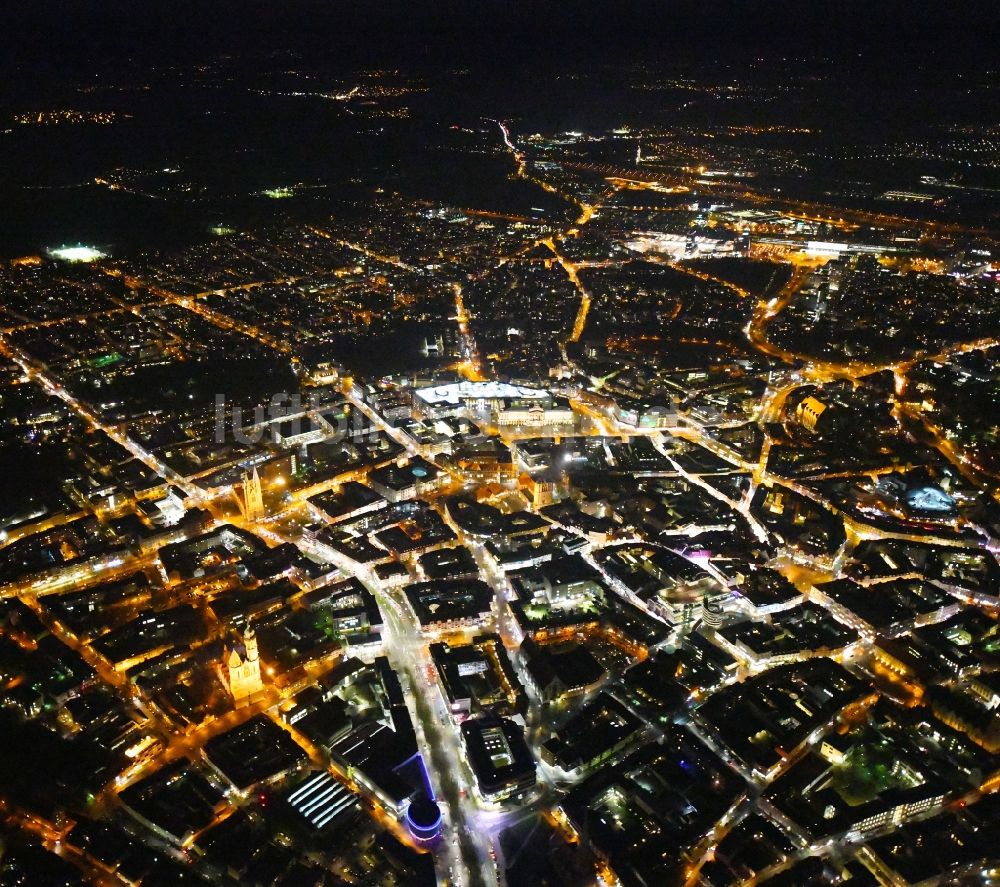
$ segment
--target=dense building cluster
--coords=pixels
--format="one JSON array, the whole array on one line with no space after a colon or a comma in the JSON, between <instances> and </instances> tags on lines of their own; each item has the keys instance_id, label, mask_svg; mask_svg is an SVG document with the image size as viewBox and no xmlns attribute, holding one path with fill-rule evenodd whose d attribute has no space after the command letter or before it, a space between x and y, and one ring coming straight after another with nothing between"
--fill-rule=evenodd
<instances>
[{"instance_id":1,"label":"dense building cluster","mask_svg":"<svg viewBox=\"0 0 1000 887\"><path fill-rule=\"evenodd\" d=\"M8 472L0 522L0 884L468 885L793 885L993 882L1000 866L993 833L1000 785L1000 508L997 504L997 246L978 224L960 225L960 196L934 180L880 190L852 203L850 188L790 194L782 186L832 149L809 125L725 123L668 126L639 111L631 126L532 132L478 117L436 132L436 148L538 198L539 207L470 206L381 185L320 218L225 222L191 246L122 255L77 245L0 265L0 455ZM329 104L369 133L408 122L433 85L392 72L369 72L355 83L259 90L261 99ZM754 113L783 90L627 72L634 93L737 102ZM196 201L211 187L118 167L98 187ZM41 111L17 115L18 124L129 124L119 112ZM935 149L995 166L976 131L960 130ZM249 192L293 204L319 185L287 181ZM916 141L902 146L913 159L932 150Z\"/></svg>"}]
</instances>

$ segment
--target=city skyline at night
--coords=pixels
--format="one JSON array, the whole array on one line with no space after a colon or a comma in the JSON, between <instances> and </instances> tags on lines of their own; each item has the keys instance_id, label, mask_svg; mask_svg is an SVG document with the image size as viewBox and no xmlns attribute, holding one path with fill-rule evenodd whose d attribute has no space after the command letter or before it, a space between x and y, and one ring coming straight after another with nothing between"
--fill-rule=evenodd
<instances>
[{"instance_id":1,"label":"city skyline at night","mask_svg":"<svg viewBox=\"0 0 1000 887\"><path fill-rule=\"evenodd\" d=\"M993 11L986 4L728 3L345 5L335 3L138 5L40 3L11 11L0 104L0 885L27 887L222 885L301 887L794 887L1000 884L995 822L1000 808L1000 149Z\"/></svg>"}]
</instances>

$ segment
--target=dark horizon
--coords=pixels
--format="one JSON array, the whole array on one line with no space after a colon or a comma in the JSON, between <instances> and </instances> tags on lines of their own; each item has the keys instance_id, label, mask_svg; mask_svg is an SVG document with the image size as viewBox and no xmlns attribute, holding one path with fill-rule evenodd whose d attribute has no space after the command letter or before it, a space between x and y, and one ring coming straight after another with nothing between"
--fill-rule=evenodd
<instances>
[{"instance_id":1,"label":"dark horizon","mask_svg":"<svg viewBox=\"0 0 1000 887\"><path fill-rule=\"evenodd\" d=\"M26 74L36 64L42 72L98 70L107 65L189 63L217 54L298 52L313 60L357 66L399 64L437 68L450 65L494 67L601 62L626 63L629 54L646 64L667 52L689 62L749 63L825 57L874 68L910 58L942 70L973 71L997 62L989 53L998 32L994 6L986 0L930 0L921 4L896 0L828 0L816 3L684 0L564 3L546 0L525 5L508 0L485 0L472 4L459 0L422 4L388 0L359 4L324 0L183 2L118 0L67 2L38 0L4 11L8 46L2 63Z\"/></svg>"}]
</instances>

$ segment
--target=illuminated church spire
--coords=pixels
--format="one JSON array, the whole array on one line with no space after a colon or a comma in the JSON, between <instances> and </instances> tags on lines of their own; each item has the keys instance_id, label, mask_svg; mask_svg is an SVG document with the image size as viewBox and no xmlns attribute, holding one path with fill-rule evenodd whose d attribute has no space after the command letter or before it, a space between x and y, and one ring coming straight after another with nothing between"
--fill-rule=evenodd
<instances>
[{"instance_id":1,"label":"illuminated church spire","mask_svg":"<svg viewBox=\"0 0 1000 887\"><path fill-rule=\"evenodd\" d=\"M228 686L235 703L241 705L263 689L256 636L252 626L248 626L243 636L244 655L235 647L230 650L227 658Z\"/></svg>"},{"instance_id":2,"label":"illuminated church spire","mask_svg":"<svg viewBox=\"0 0 1000 887\"><path fill-rule=\"evenodd\" d=\"M255 466L251 474L244 473L242 482L235 491L238 504L245 519L253 521L262 518L264 511L261 483L258 471Z\"/></svg>"}]
</instances>

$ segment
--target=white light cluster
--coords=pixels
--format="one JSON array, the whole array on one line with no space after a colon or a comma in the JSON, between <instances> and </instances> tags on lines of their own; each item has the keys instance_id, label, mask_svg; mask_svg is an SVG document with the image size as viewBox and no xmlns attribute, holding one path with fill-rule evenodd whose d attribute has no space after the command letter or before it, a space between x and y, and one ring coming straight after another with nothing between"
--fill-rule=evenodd
<instances>
[{"instance_id":1,"label":"white light cluster","mask_svg":"<svg viewBox=\"0 0 1000 887\"><path fill-rule=\"evenodd\" d=\"M65 247L51 248L47 250L47 254L52 258L63 261L74 263L83 263L92 262L100 259L107 258L106 254L92 247L84 246L74 246L72 247Z\"/></svg>"}]
</instances>

